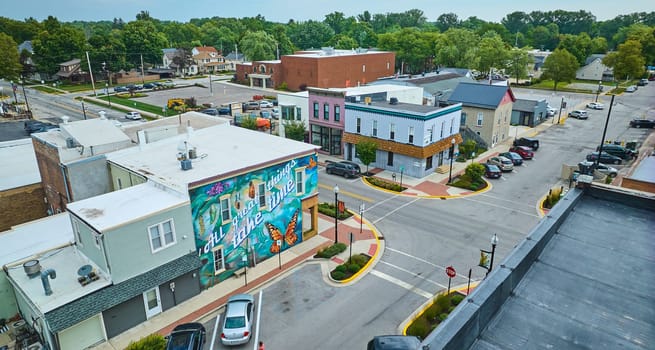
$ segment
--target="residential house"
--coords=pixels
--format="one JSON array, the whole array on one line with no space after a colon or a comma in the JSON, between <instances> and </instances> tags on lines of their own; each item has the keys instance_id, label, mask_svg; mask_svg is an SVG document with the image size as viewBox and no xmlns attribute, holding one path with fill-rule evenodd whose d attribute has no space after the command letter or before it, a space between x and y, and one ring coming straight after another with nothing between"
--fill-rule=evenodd
<instances>
[{"instance_id":1,"label":"residential house","mask_svg":"<svg viewBox=\"0 0 655 350\"><path fill-rule=\"evenodd\" d=\"M336 50L332 48L324 48L320 50L301 51L294 54L281 56L281 60L263 61L256 61L236 65L235 81L253 86L278 87L284 84L290 91L301 91L309 87L328 88L361 86L394 73L395 53L362 49L352 50Z\"/></svg>"},{"instance_id":2,"label":"residential house","mask_svg":"<svg viewBox=\"0 0 655 350\"><path fill-rule=\"evenodd\" d=\"M517 99L513 104L510 124L515 125L522 125L532 127L534 127L542 123L548 117L548 102L544 99L539 100Z\"/></svg>"},{"instance_id":3,"label":"residential house","mask_svg":"<svg viewBox=\"0 0 655 350\"><path fill-rule=\"evenodd\" d=\"M73 59L59 64L59 71L54 75L60 79L67 81L71 83L83 83L87 81L90 81L90 77L89 73L84 71L81 66L81 59Z\"/></svg>"},{"instance_id":4,"label":"residential house","mask_svg":"<svg viewBox=\"0 0 655 350\"><path fill-rule=\"evenodd\" d=\"M41 182L41 178L37 164L32 140L28 138L10 141L0 142L0 157L3 161L3 170L0 179L0 213L0 231L8 230L13 226L47 216L47 208L44 201L45 195Z\"/></svg>"},{"instance_id":5,"label":"residential house","mask_svg":"<svg viewBox=\"0 0 655 350\"><path fill-rule=\"evenodd\" d=\"M547 51L541 50L536 49L528 51L529 56L533 57L533 61L528 64L528 76L535 78L539 78L542 73L542 68L545 61L552 52L553 51L545 50Z\"/></svg>"},{"instance_id":6,"label":"residential house","mask_svg":"<svg viewBox=\"0 0 655 350\"><path fill-rule=\"evenodd\" d=\"M204 47L194 47L192 50L192 58L198 68L198 74L208 74L215 73L226 70L226 65L224 57L213 47L202 46Z\"/></svg>"},{"instance_id":7,"label":"residential house","mask_svg":"<svg viewBox=\"0 0 655 350\"><path fill-rule=\"evenodd\" d=\"M373 85L348 88L332 88L328 89L309 87L308 108L310 117L308 118L309 142L322 147L320 151L332 155L339 156L343 154L343 149L342 137L344 129L344 120L345 102L386 101L393 99L396 101L420 105L423 101L423 88L393 85Z\"/></svg>"},{"instance_id":8,"label":"residential house","mask_svg":"<svg viewBox=\"0 0 655 350\"><path fill-rule=\"evenodd\" d=\"M225 66L226 70L235 71L236 71L236 67L238 63L239 64L244 63L245 59L244 55L237 52L231 52L226 56L224 57L225 61Z\"/></svg>"},{"instance_id":9,"label":"residential house","mask_svg":"<svg viewBox=\"0 0 655 350\"><path fill-rule=\"evenodd\" d=\"M576 72L576 79L583 80L590 80L594 82L607 81L614 81L613 70L609 67L606 66L601 62L605 55L603 54L593 54L586 59L584 66L580 67Z\"/></svg>"},{"instance_id":10,"label":"residential house","mask_svg":"<svg viewBox=\"0 0 655 350\"><path fill-rule=\"evenodd\" d=\"M35 256L28 256L4 266L16 295L16 299L22 318L30 321L30 326L49 349L84 349L100 343L200 293L199 270L201 264L195 252L189 197L153 183L146 183L68 204L75 244L55 247Z\"/></svg>"},{"instance_id":11,"label":"residential house","mask_svg":"<svg viewBox=\"0 0 655 350\"><path fill-rule=\"evenodd\" d=\"M113 183L121 182L126 185L135 180L156 182L161 187L186 194L191 204L190 212L194 236L196 255L203 264L200 283L205 288L218 284L246 266L273 257L279 252L302 242L317 233L318 198L317 147L308 144L225 124L198 130L189 129L187 134L159 140L143 146L120 150L107 155ZM279 243L279 232L285 232Z\"/></svg>"},{"instance_id":12,"label":"residential house","mask_svg":"<svg viewBox=\"0 0 655 350\"><path fill-rule=\"evenodd\" d=\"M475 134L479 136L486 144L486 146L490 148L503 141L509 137L509 128L513 106L516 99L511 89L505 85L492 85L476 83L459 83L448 100L448 103L462 105L461 117L461 127L470 129Z\"/></svg>"},{"instance_id":13,"label":"residential house","mask_svg":"<svg viewBox=\"0 0 655 350\"><path fill-rule=\"evenodd\" d=\"M433 172L455 153L448 152L463 141L459 133L460 114L462 107L461 103L441 108L440 107L401 103L393 98L388 102L371 102L367 99L362 103L345 102L345 130L343 136L343 141L345 145L345 159L352 160L357 159L356 150L356 145L363 141L370 141L377 144L376 159L371 166L418 178L422 178Z\"/></svg>"}]
</instances>

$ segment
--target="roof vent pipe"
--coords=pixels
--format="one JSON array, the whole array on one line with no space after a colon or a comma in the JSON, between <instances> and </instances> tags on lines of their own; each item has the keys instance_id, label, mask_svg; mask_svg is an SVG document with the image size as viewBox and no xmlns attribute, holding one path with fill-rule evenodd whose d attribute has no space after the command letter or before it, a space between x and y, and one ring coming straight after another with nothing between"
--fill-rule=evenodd
<instances>
[{"instance_id":1,"label":"roof vent pipe","mask_svg":"<svg viewBox=\"0 0 655 350\"><path fill-rule=\"evenodd\" d=\"M42 272L41 273L41 278L43 286L45 293L46 296L51 295L53 294L48 278L49 276L52 280L56 278L56 271L53 269L48 269Z\"/></svg>"}]
</instances>

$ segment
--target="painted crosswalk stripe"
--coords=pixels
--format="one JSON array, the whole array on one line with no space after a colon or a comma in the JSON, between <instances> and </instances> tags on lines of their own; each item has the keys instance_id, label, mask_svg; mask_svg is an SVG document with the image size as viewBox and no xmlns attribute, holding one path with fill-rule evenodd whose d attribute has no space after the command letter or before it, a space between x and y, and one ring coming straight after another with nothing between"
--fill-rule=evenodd
<instances>
[{"instance_id":1,"label":"painted crosswalk stripe","mask_svg":"<svg viewBox=\"0 0 655 350\"><path fill-rule=\"evenodd\" d=\"M415 293L423 297L428 299L433 297L434 295L421 289L411 285L403 281L391 276L377 270L373 269L370 273L378 277L388 281L399 286Z\"/></svg>"}]
</instances>

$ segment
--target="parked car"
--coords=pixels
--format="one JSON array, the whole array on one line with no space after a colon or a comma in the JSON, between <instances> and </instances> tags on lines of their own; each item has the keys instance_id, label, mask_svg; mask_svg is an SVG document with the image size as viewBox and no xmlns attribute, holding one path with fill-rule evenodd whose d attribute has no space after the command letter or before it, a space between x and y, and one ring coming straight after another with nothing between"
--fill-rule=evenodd
<instances>
[{"instance_id":1,"label":"parked car","mask_svg":"<svg viewBox=\"0 0 655 350\"><path fill-rule=\"evenodd\" d=\"M367 346L367 350L414 350L419 349L420 344L420 340L414 336L392 335L385 335L383 336L376 336L368 342Z\"/></svg>"},{"instance_id":2,"label":"parked car","mask_svg":"<svg viewBox=\"0 0 655 350\"><path fill-rule=\"evenodd\" d=\"M266 110L262 110L261 112L260 110L260 117L268 119L271 119L272 115L270 111Z\"/></svg>"},{"instance_id":3,"label":"parked car","mask_svg":"<svg viewBox=\"0 0 655 350\"><path fill-rule=\"evenodd\" d=\"M603 153L600 156L600 162L606 163L609 164L615 164L619 165L622 163L622 159L619 157L610 154L605 152L601 152ZM592 152L587 155L586 158L587 161L596 161L598 158L598 152Z\"/></svg>"},{"instance_id":4,"label":"parked car","mask_svg":"<svg viewBox=\"0 0 655 350\"><path fill-rule=\"evenodd\" d=\"M127 92L129 91L128 88L127 88L123 86L117 86L113 88L113 89L115 93L122 92Z\"/></svg>"},{"instance_id":5,"label":"parked car","mask_svg":"<svg viewBox=\"0 0 655 350\"><path fill-rule=\"evenodd\" d=\"M526 146L531 147L533 151L537 151L539 147L539 140L535 138L521 137L522 138L515 139L513 143L514 146Z\"/></svg>"},{"instance_id":6,"label":"parked car","mask_svg":"<svg viewBox=\"0 0 655 350\"><path fill-rule=\"evenodd\" d=\"M514 152L518 154L525 160L529 160L533 158L534 157L534 153L531 148L530 148L526 146L515 146L509 149L510 152Z\"/></svg>"},{"instance_id":7,"label":"parked car","mask_svg":"<svg viewBox=\"0 0 655 350\"><path fill-rule=\"evenodd\" d=\"M172 80L167 80L163 82L163 86L168 87L174 87L176 85L174 81Z\"/></svg>"},{"instance_id":8,"label":"parked car","mask_svg":"<svg viewBox=\"0 0 655 350\"><path fill-rule=\"evenodd\" d=\"M485 168L485 177L490 178L500 178L502 175L501 170L495 165L487 163L483 164Z\"/></svg>"},{"instance_id":9,"label":"parked car","mask_svg":"<svg viewBox=\"0 0 655 350\"><path fill-rule=\"evenodd\" d=\"M231 111L230 107L219 107L218 110L218 114L221 115L230 115Z\"/></svg>"},{"instance_id":10,"label":"parked car","mask_svg":"<svg viewBox=\"0 0 655 350\"><path fill-rule=\"evenodd\" d=\"M588 115L586 111L582 110L574 110L569 113L569 117L575 118L578 119L588 119Z\"/></svg>"},{"instance_id":11,"label":"parked car","mask_svg":"<svg viewBox=\"0 0 655 350\"><path fill-rule=\"evenodd\" d=\"M591 109L602 110L604 109L604 105L602 103L596 102L590 102L592 103L588 103L586 107Z\"/></svg>"},{"instance_id":12,"label":"parked car","mask_svg":"<svg viewBox=\"0 0 655 350\"><path fill-rule=\"evenodd\" d=\"M129 90L127 91L134 90L142 90L144 86L132 84L129 84L125 87Z\"/></svg>"},{"instance_id":13,"label":"parked car","mask_svg":"<svg viewBox=\"0 0 655 350\"><path fill-rule=\"evenodd\" d=\"M590 168L588 167L594 168L598 171L610 177L615 177L618 175L618 171L616 168L600 163L599 162L597 166L596 167L595 162L587 161L583 161L579 163L579 167L585 167Z\"/></svg>"},{"instance_id":14,"label":"parked car","mask_svg":"<svg viewBox=\"0 0 655 350\"><path fill-rule=\"evenodd\" d=\"M549 106L547 109L547 115L549 116L553 116L557 113L557 109Z\"/></svg>"},{"instance_id":15,"label":"parked car","mask_svg":"<svg viewBox=\"0 0 655 350\"><path fill-rule=\"evenodd\" d=\"M260 109L260 105L259 102L255 101L250 101L243 104L243 109L244 111L249 110L255 110Z\"/></svg>"},{"instance_id":16,"label":"parked car","mask_svg":"<svg viewBox=\"0 0 655 350\"><path fill-rule=\"evenodd\" d=\"M357 163L350 161L340 161L340 163L351 165L356 171L358 176L359 175L361 174L361 167Z\"/></svg>"},{"instance_id":17,"label":"parked car","mask_svg":"<svg viewBox=\"0 0 655 350\"><path fill-rule=\"evenodd\" d=\"M201 113L202 113L214 116L218 116L219 114L219 113L218 109L214 108L207 108L209 109L202 110Z\"/></svg>"},{"instance_id":18,"label":"parked car","mask_svg":"<svg viewBox=\"0 0 655 350\"><path fill-rule=\"evenodd\" d=\"M655 119L634 119L629 122L630 127L641 128L655 128Z\"/></svg>"},{"instance_id":19,"label":"parked car","mask_svg":"<svg viewBox=\"0 0 655 350\"><path fill-rule=\"evenodd\" d=\"M274 107L273 103L267 100L261 100L259 103L260 108L270 108Z\"/></svg>"},{"instance_id":20,"label":"parked car","mask_svg":"<svg viewBox=\"0 0 655 350\"><path fill-rule=\"evenodd\" d=\"M125 116L126 119L134 120L138 120L142 119L142 118L139 112L133 111L132 112L128 112Z\"/></svg>"},{"instance_id":21,"label":"parked car","mask_svg":"<svg viewBox=\"0 0 655 350\"><path fill-rule=\"evenodd\" d=\"M499 154L499 156L502 156L511 160L515 166L519 166L523 164L523 158L517 153L507 151L509 152L504 152Z\"/></svg>"},{"instance_id":22,"label":"parked car","mask_svg":"<svg viewBox=\"0 0 655 350\"><path fill-rule=\"evenodd\" d=\"M514 170L514 167L513 162L509 159L505 157L501 156L496 156L498 157L492 157L487 160L487 163L495 165L499 167L501 171L505 172L509 172Z\"/></svg>"},{"instance_id":23,"label":"parked car","mask_svg":"<svg viewBox=\"0 0 655 350\"><path fill-rule=\"evenodd\" d=\"M644 86L648 84L648 79L640 79L638 83L637 82L637 86Z\"/></svg>"},{"instance_id":24,"label":"parked car","mask_svg":"<svg viewBox=\"0 0 655 350\"><path fill-rule=\"evenodd\" d=\"M238 345L248 343L251 337L253 319L254 299L252 295L248 294L237 294L229 298L227 302L222 327L221 335L220 335L222 344L227 345Z\"/></svg>"},{"instance_id":25,"label":"parked car","mask_svg":"<svg viewBox=\"0 0 655 350\"><path fill-rule=\"evenodd\" d=\"M273 119L279 119L280 113L279 108L276 107L271 110L271 111Z\"/></svg>"},{"instance_id":26,"label":"parked car","mask_svg":"<svg viewBox=\"0 0 655 350\"><path fill-rule=\"evenodd\" d=\"M184 323L186 324L181 324L175 327L171 333L166 338L166 350L201 350L206 340L206 331L204 327L201 323Z\"/></svg>"},{"instance_id":27,"label":"parked car","mask_svg":"<svg viewBox=\"0 0 655 350\"><path fill-rule=\"evenodd\" d=\"M326 174L336 174L347 178L351 177L352 178L357 176L357 171L352 165L338 162L331 162L326 165Z\"/></svg>"},{"instance_id":28,"label":"parked car","mask_svg":"<svg viewBox=\"0 0 655 350\"><path fill-rule=\"evenodd\" d=\"M602 147L602 151L618 157L624 160L629 160L636 157L637 153L620 145L614 144L604 144ZM597 152L600 148L600 146L599 145L596 149Z\"/></svg>"},{"instance_id":29,"label":"parked car","mask_svg":"<svg viewBox=\"0 0 655 350\"><path fill-rule=\"evenodd\" d=\"M145 83L143 86L144 89L155 89L157 86L153 83L152 83L148 82L150 83Z\"/></svg>"},{"instance_id":30,"label":"parked car","mask_svg":"<svg viewBox=\"0 0 655 350\"><path fill-rule=\"evenodd\" d=\"M637 86L633 85L629 86L625 89L625 92L633 93L634 92L637 90Z\"/></svg>"}]
</instances>

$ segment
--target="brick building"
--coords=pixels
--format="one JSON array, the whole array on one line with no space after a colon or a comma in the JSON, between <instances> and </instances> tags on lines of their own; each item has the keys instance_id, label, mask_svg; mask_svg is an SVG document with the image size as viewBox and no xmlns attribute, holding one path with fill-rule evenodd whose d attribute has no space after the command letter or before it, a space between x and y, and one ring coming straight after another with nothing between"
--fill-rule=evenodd
<instances>
[{"instance_id":1,"label":"brick building","mask_svg":"<svg viewBox=\"0 0 655 350\"><path fill-rule=\"evenodd\" d=\"M336 50L332 48L325 48L317 51L300 51L295 54L282 56L280 60L249 62L237 65L236 78L238 82L252 86L263 86L273 88L277 88L284 83L290 91L301 91L310 86L321 88L352 87L366 84L382 77L394 75L395 59L395 53L383 51L370 51L365 49L349 50Z\"/></svg>"}]
</instances>

